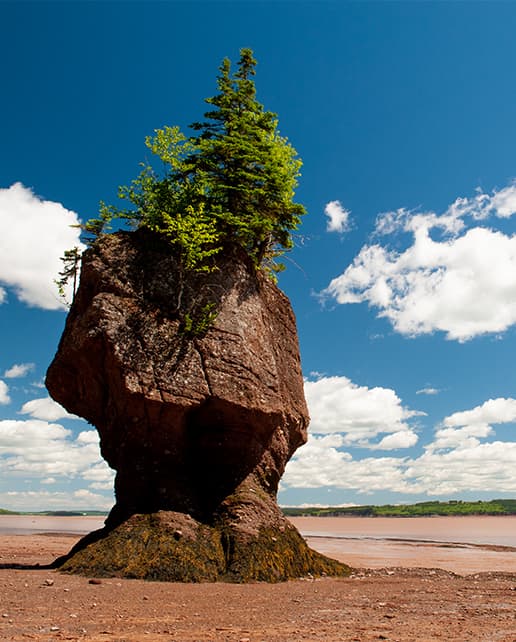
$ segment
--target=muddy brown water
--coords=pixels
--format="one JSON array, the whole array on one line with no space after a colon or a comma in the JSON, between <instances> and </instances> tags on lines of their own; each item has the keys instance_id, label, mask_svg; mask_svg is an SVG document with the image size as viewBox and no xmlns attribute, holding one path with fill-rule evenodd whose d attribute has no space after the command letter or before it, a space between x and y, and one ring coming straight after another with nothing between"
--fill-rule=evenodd
<instances>
[{"instance_id":1,"label":"muddy brown water","mask_svg":"<svg viewBox=\"0 0 516 642\"><path fill-rule=\"evenodd\" d=\"M382 518L352 517L301 517L290 519L307 540L312 548L356 567L372 568L393 567L421 567L440 568L462 574L493 571L516 572L516 516L468 516L462 517ZM0 535L27 535L49 533L61 533L79 536L103 526L104 519L100 517L55 517L20 515L1 515L0 520Z\"/></svg>"}]
</instances>

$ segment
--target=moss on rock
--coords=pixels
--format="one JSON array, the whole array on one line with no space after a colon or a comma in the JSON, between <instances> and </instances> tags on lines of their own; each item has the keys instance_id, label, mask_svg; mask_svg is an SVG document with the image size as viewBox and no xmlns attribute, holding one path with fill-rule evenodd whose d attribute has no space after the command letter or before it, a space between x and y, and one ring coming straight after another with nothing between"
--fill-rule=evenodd
<instances>
[{"instance_id":1,"label":"moss on rock","mask_svg":"<svg viewBox=\"0 0 516 642\"><path fill-rule=\"evenodd\" d=\"M56 566L66 572L98 577L121 577L161 581L204 582L224 581L237 582L265 581L275 582L307 576L346 576L352 570L345 565L311 550L296 529L290 525L280 528L261 528L257 534L221 527L213 527L199 523L188 515L167 511L135 515L112 530L102 529L83 538L67 556L56 561Z\"/></svg>"},{"instance_id":2,"label":"moss on rock","mask_svg":"<svg viewBox=\"0 0 516 642\"><path fill-rule=\"evenodd\" d=\"M309 548L305 541L296 529L288 524L284 529L270 528L261 528L257 536L242 537L234 533L228 536L231 546L231 554L228 558L228 566L226 572L226 580L241 582L259 581L276 582L308 576L346 576L350 574L351 568L335 560L326 557Z\"/></svg>"},{"instance_id":3,"label":"moss on rock","mask_svg":"<svg viewBox=\"0 0 516 642\"><path fill-rule=\"evenodd\" d=\"M198 582L203 581L216 581L225 568L225 558L219 535L214 530L178 513L154 513L156 514L135 515L113 530L91 543L85 542L85 547L71 553L60 567L62 571L100 577L120 577L164 581Z\"/></svg>"}]
</instances>

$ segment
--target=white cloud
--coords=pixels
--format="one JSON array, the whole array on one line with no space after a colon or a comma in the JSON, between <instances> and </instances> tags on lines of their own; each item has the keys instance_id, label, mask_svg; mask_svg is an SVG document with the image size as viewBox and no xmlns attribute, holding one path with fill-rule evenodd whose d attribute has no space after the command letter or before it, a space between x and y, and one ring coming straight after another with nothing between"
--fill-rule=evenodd
<instances>
[{"instance_id":1,"label":"white cloud","mask_svg":"<svg viewBox=\"0 0 516 642\"><path fill-rule=\"evenodd\" d=\"M354 459L345 449L347 445L343 435L333 434L320 437L310 435L308 443L299 450L288 464L281 484L285 487L308 488L330 487L354 490L360 493L369 493L382 490L403 494L421 494L452 497L465 492L516 493L516 442L485 441L495 436L493 425L516 421L516 399L494 399L467 411L455 413L445 418L436 429L433 441L426 446L422 455L413 458L403 457L386 457ZM384 438L398 441L398 446L405 447L403 443L404 435L394 433ZM411 435L406 435L408 442Z\"/></svg>"},{"instance_id":2,"label":"white cloud","mask_svg":"<svg viewBox=\"0 0 516 642\"><path fill-rule=\"evenodd\" d=\"M385 436L375 447L377 449L390 450L406 448L410 448L416 444L418 440L417 434L413 430L406 429Z\"/></svg>"},{"instance_id":3,"label":"white cloud","mask_svg":"<svg viewBox=\"0 0 516 642\"><path fill-rule=\"evenodd\" d=\"M325 214L328 218L326 231L331 232L336 232L341 234L349 230L349 221L350 211L344 208L338 200L327 203L324 210Z\"/></svg>"},{"instance_id":4,"label":"white cloud","mask_svg":"<svg viewBox=\"0 0 516 642\"><path fill-rule=\"evenodd\" d=\"M491 399L471 410L461 412L457 412L445 418L444 423L445 426L464 426L480 424L495 424L508 423L516 421L516 399L510 398L498 398L496 399Z\"/></svg>"},{"instance_id":5,"label":"white cloud","mask_svg":"<svg viewBox=\"0 0 516 642\"><path fill-rule=\"evenodd\" d=\"M10 404L11 400L9 396L9 389L7 385L4 381L0 380L0 405L5 405Z\"/></svg>"},{"instance_id":6,"label":"white cloud","mask_svg":"<svg viewBox=\"0 0 516 642\"><path fill-rule=\"evenodd\" d=\"M61 308L63 304L59 299L54 281L62 267L60 259L65 250L75 247L84 248L79 239L79 230L73 226L79 223L77 214L64 208L60 203L42 200L20 183L15 183L11 187L0 189L0 284L13 289L19 299L29 305L51 310ZM0 291L0 302L5 296L5 289Z\"/></svg>"},{"instance_id":7,"label":"white cloud","mask_svg":"<svg viewBox=\"0 0 516 642\"><path fill-rule=\"evenodd\" d=\"M440 390L436 388L432 387L426 387L416 391L416 394L419 395L424 394L422 395L427 395L431 396L436 395L440 393Z\"/></svg>"},{"instance_id":8,"label":"white cloud","mask_svg":"<svg viewBox=\"0 0 516 642\"><path fill-rule=\"evenodd\" d=\"M404 407L393 389L379 387L371 388L356 385L345 377L323 377L315 381L305 381L305 393L311 418L310 429L312 434L341 433L344 444L364 447L392 449L409 447L417 443L417 436L407 421L416 416L424 414ZM376 444L372 440L383 434L389 435Z\"/></svg>"},{"instance_id":9,"label":"white cloud","mask_svg":"<svg viewBox=\"0 0 516 642\"><path fill-rule=\"evenodd\" d=\"M45 506L45 509L66 510L107 510L112 507L113 503L112 499L100 494L93 493L87 489L80 489L75 491L67 492L31 491L12 491L0 494L0 503L3 507L7 507L12 510L35 510Z\"/></svg>"},{"instance_id":10,"label":"white cloud","mask_svg":"<svg viewBox=\"0 0 516 642\"><path fill-rule=\"evenodd\" d=\"M25 376L36 367L34 363L24 363L22 364L15 364L11 367L5 371L4 376L6 378L20 378Z\"/></svg>"},{"instance_id":11,"label":"white cloud","mask_svg":"<svg viewBox=\"0 0 516 642\"><path fill-rule=\"evenodd\" d=\"M69 413L59 404L49 397L35 399L27 402L23 405L20 411L20 414L27 414L36 419L47 421L57 421L61 419L78 419L78 417Z\"/></svg>"},{"instance_id":12,"label":"white cloud","mask_svg":"<svg viewBox=\"0 0 516 642\"><path fill-rule=\"evenodd\" d=\"M307 444L300 449L288 464L282 482L283 487L309 488L330 487L345 489L353 489L367 494L376 491L391 490L402 493L418 493L404 477L403 464L404 460L399 458L383 457L374 458L370 457L355 461L350 454L338 449L344 445L344 440L337 435L320 437L310 436Z\"/></svg>"},{"instance_id":13,"label":"white cloud","mask_svg":"<svg viewBox=\"0 0 516 642\"><path fill-rule=\"evenodd\" d=\"M514 473L516 462L516 442L499 442L481 443L475 438L462 442L460 446L446 451L437 451L431 448L406 468L406 476L411 478L413 484L429 495L445 495L452 496L461 492L516 492L516 479Z\"/></svg>"},{"instance_id":14,"label":"white cloud","mask_svg":"<svg viewBox=\"0 0 516 642\"><path fill-rule=\"evenodd\" d=\"M459 450L475 448L480 443L479 439L488 437L494 434L493 424L503 424L516 422L516 399L508 398L499 398L486 401L485 403L470 410L454 413L444 419L441 426L437 428L434 441L427 448L428 452L455 448Z\"/></svg>"},{"instance_id":15,"label":"white cloud","mask_svg":"<svg viewBox=\"0 0 516 642\"><path fill-rule=\"evenodd\" d=\"M354 260L341 275L332 280L323 293L343 304L366 302L379 310L378 316L387 318L398 332L404 335L413 336L441 331L450 339L465 341L481 334L502 332L516 323L516 236L509 236L499 231L478 226L464 231L466 218L473 220L484 220L489 216L505 218L516 212L516 186L512 185L491 195L480 193L471 199L457 199L441 216L434 213L413 213L403 209L381 215L377 222L376 233L382 235L403 231L411 233L413 238L412 245L402 252L394 251L378 243L364 246ZM436 240L431 235L432 230L440 230L444 238Z\"/></svg>"},{"instance_id":16,"label":"white cloud","mask_svg":"<svg viewBox=\"0 0 516 642\"><path fill-rule=\"evenodd\" d=\"M6 420L0 421L0 468L4 477L45 478L58 476L104 482L113 477L113 473L102 459L100 454L97 431L83 431L75 440L71 431L58 424L32 419L24 421Z\"/></svg>"}]
</instances>

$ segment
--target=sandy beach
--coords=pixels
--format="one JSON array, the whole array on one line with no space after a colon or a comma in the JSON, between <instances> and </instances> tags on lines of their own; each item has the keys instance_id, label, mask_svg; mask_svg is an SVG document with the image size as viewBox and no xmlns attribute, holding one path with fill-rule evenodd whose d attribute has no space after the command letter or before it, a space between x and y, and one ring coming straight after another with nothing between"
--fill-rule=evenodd
<instances>
[{"instance_id":1,"label":"sandy beach","mask_svg":"<svg viewBox=\"0 0 516 642\"><path fill-rule=\"evenodd\" d=\"M432 543L418 541L411 529L427 527L422 523L407 525L388 522L387 536L402 529L408 535L404 541L386 539L386 526L376 535L356 518L355 534L351 525L330 524L331 518L317 519L297 524L313 547L349 563L357 569L349 579L303 579L274 585L257 583L247 585L154 583L114 578L98 580L62 574L42 567L70 548L80 535L73 532L0 534L0 640L32 640L123 641L128 642L177 640L183 642L294 642L298 640L367 642L375 640L516 642L516 585L515 552L510 547L488 542L451 542L469 523L456 524L447 541ZM496 522L497 530L487 539L510 537L515 521ZM482 538L480 525L470 539ZM442 523L432 528L439 535L439 527L448 525Z\"/></svg>"}]
</instances>

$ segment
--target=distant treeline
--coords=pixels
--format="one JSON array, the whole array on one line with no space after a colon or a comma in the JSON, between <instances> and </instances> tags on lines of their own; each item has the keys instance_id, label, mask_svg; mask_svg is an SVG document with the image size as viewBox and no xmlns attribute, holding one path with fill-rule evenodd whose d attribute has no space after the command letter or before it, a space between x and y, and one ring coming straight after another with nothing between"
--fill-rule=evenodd
<instances>
[{"instance_id":1,"label":"distant treeline","mask_svg":"<svg viewBox=\"0 0 516 642\"><path fill-rule=\"evenodd\" d=\"M431 501L402 505L385 505L377 506L373 505L342 507L283 507L282 511L288 517L308 516L329 517L348 516L371 517L401 517L434 516L485 515L516 515L516 499L496 499L488 501L470 501L454 500L446 502ZM108 514L103 511L56 511L22 512L12 511L0 508L0 515L29 515L52 516L94 516L103 517Z\"/></svg>"},{"instance_id":2,"label":"distant treeline","mask_svg":"<svg viewBox=\"0 0 516 642\"><path fill-rule=\"evenodd\" d=\"M327 517L350 516L377 517L401 517L434 516L488 515L516 515L516 499L495 499L488 501L463 501L459 500L446 502L430 501L413 504L399 505L332 507L323 508L319 507L286 507L282 508L283 512L287 517L310 516Z\"/></svg>"}]
</instances>

